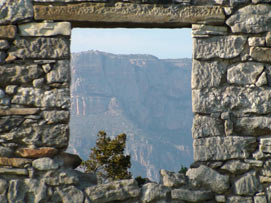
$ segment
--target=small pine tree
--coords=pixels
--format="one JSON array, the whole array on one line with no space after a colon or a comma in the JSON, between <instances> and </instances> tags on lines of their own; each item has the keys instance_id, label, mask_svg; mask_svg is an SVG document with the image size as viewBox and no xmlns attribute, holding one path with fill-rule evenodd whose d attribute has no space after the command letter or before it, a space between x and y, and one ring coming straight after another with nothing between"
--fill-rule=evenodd
<instances>
[{"instance_id":1,"label":"small pine tree","mask_svg":"<svg viewBox=\"0 0 271 203\"><path fill-rule=\"evenodd\" d=\"M99 178L103 181L109 179L116 180L123 179L127 179L131 178L131 174L128 169L131 167L130 156L128 155L124 155L124 152L126 144L126 134L121 134L117 135L114 139L109 138L104 131L100 131L97 135L96 146L91 148L91 152L89 156L89 160L83 161L82 165L86 172L95 172Z\"/></svg>"}]
</instances>

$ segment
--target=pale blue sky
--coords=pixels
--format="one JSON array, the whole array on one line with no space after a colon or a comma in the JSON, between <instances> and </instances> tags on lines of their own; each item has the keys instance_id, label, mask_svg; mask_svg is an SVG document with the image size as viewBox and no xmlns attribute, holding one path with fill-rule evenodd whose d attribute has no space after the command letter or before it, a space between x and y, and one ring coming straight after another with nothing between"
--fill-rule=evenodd
<instances>
[{"instance_id":1,"label":"pale blue sky","mask_svg":"<svg viewBox=\"0 0 271 203\"><path fill-rule=\"evenodd\" d=\"M91 50L96 50L118 54L151 54L163 59L168 58L192 58L192 48L191 29L125 29L121 28L113 29L77 29L72 30L72 36L71 51L75 52Z\"/></svg>"}]
</instances>

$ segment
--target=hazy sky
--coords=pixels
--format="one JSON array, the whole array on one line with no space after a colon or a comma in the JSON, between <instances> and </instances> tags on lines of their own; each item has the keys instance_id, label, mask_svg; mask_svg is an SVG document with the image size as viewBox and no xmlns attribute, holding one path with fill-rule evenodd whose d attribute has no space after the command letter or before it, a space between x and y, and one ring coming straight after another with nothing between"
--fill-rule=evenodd
<instances>
[{"instance_id":1,"label":"hazy sky","mask_svg":"<svg viewBox=\"0 0 271 203\"><path fill-rule=\"evenodd\" d=\"M115 29L87 29L73 29L72 36L71 51L75 52L91 50L96 50L118 54L151 54L156 56L160 58L192 58L192 48L191 29L125 29L121 28Z\"/></svg>"}]
</instances>

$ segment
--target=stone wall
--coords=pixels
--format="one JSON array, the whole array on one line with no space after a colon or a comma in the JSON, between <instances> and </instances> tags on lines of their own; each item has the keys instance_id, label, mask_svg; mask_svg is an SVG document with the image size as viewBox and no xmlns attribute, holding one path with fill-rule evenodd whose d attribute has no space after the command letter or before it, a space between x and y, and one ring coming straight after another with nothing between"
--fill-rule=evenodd
<instances>
[{"instance_id":1,"label":"stone wall","mask_svg":"<svg viewBox=\"0 0 271 203\"><path fill-rule=\"evenodd\" d=\"M196 0L192 1L186 0L161 1L157 0L128 1L80 0L5 0L0 2L0 185L0 203L43 202L74 202L78 203L99 202L200 202L259 203L271 202L271 85L271 0ZM69 141L70 71L70 36L72 27L146 27L171 28L192 27L193 45L193 62L192 79L193 111L195 115L193 123L194 153L194 162L186 175L161 170L161 183L147 183L140 188L134 179L110 182L105 184L97 184L95 174L84 174L73 169L80 165L80 158L74 155L65 153Z\"/></svg>"}]
</instances>

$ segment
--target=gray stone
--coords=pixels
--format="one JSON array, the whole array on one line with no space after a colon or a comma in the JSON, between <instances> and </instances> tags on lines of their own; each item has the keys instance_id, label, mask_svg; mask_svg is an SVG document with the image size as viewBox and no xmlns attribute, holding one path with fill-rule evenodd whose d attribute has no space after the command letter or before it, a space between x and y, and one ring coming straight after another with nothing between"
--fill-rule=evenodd
<instances>
[{"instance_id":1,"label":"gray stone","mask_svg":"<svg viewBox=\"0 0 271 203\"><path fill-rule=\"evenodd\" d=\"M260 148L259 146L260 151L264 152L265 153L271 153L271 138L261 138L260 141Z\"/></svg>"},{"instance_id":2,"label":"gray stone","mask_svg":"<svg viewBox=\"0 0 271 203\"><path fill-rule=\"evenodd\" d=\"M193 58L198 59L209 59L218 57L227 59L237 57L243 51L245 43L247 38L243 36L215 36L217 37L201 38L194 38L193 41L194 46L193 53Z\"/></svg>"},{"instance_id":3,"label":"gray stone","mask_svg":"<svg viewBox=\"0 0 271 203\"><path fill-rule=\"evenodd\" d=\"M9 182L8 197L8 201L14 203L23 203L24 201L26 190L24 187L23 183L20 179L16 179L14 180L10 180Z\"/></svg>"},{"instance_id":4,"label":"gray stone","mask_svg":"<svg viewBox=\"0 0 271 203\"><path fill-rule=\"evenodd\" d=\"M271 32L268 32L266 35L265 42L266 40L266 44L267 46L271 46ZM270 2L271 2L271 1L270 0Z\"/></svg>"},{"instance_id":5,"label":"gray stone","mask_svg":"<svg viewBox=\"0 0 271 203\"><path fill-rule=\"evenodd\" d=\"M247 4L251 1L247 0L230 0L230 6L234 7L239 5L242 4Z\"/></svg>"},{"instance_id":6,"label":"gray stone","mask_svg":"<svg viewBox=\"0 0 271 203\"><path fill-rule=\"evenodd\" d=\"M101 184L96 186L88 187L84 190L90 200L94 203L105 202L103 203L108 202L121 200L125 200L138 197L140 193L140 189L138 188L137 183L135 180L129 179L131 180L125 180L113 181L109 183L105 184Z\"/></svg>"},{"instance_id":7,"label":"gray stone","mask_svg":"<svg viewBox=\"0 0 271 203\"><path fill-rule=\"evenodd\" d=\"M202 24L192 24L192 33L193 37L200 37L200 35L208 36L209 35L225 35L227 32L227 27L223 26L214 26Z\"/></svg>"},{"instance_id":8,"label":"gray stone","mask_svg":"<svg viewBox=\"0 0 271 203\"><path fill-rule=\"evenodd\" d=\"M266 197L262 195L260 196L254 196L254 203L267 203Z\"/></svg>"},{"instance_id":9,"label":"gray stone","mask_svg":"<svg viewBox=\"0 0 271 203\"><path fill-rule=\"evenodd\" d=\"M251 47L250 49L250 53L249 53L251 57L257 61L262 62L271 62L271 48L261 47Z\"/></svg>"},{"instance_id":10,"label":"gray stone","mask_svg":"<svg viewBox=\"0 0 271 203\"><path fill-rule=\"evenodd\" d=\"M263 72L264 68L263 64L250 62L246 62L248 63L240 63L236 65L231 66L228 70L227 73L227 79L228 83L232 84L241 85L246 85L255 84L261 73Z\"/></svg>"},{"instance_id":11,"label":"gray stone","mask_svg":"<svg viewBox=\"0 0 271 203\"><path fill-rule=\"evenodd\" d=\"M54 160L58 161L59 163L62 162L62 167L70 168L74 169L78 167L81 164L82 160L78 155L74 154L66 153L67 152L63 152L61 153L56 156L55 156Z\"/></svg>"},{"instance_id":12,"label":"gray stone","mask_svg":"<svg viewBox=\"0 0 271 203\"><path fill-rule=\"evenodd\" d=\"M0 179L0 195L1 195L5 194L8 188L8 184L6 180L2 179Z\"/></svg>"},{"instance_id":13,"label":"gray stone","mask_svg":"<svg viewBox=\"0 0 271 203\"><path fill-rule=\"evenodd\" d=\"M233 174L243 173L249 170L250 169L250 165L246 163L244 163L239 160L229 160L231 161L227 161L221 168L221 169L226 170L232 173Z\"/></svg>"},{"instance_id":14,"label":"gray stone","mask_svg":"<svg viewBox=\"0 0 271 203\"><path fill-rule=\"evenodd\" d=\"M51 65L49 64L45 64L43 65L42 66L43 70L46 74L47 73L51 70Z\"/></svg>"},{"instance_id":15,"label":"gray stone","mask_svg":"<svg viewBox=\"0 0 271 203\"><path fill-rule=\"evenodd\" d=\"M16 85L8 85L7 87L6 85L5 92L8 94L14 94L15 93L18 86Z\"/></svg>"},{"instance_id":16,"label":"gray stone","mask_svg":"<svg viewBox=\"0 0 271 203\"><path fill-rule=\"evenodd\" d=\"M248 41L249 46L255 46L253 47L258 46L265 46L265 37L250 37L249 36Z\"/></svg>"},{"instance_id":17,"label":"gray stone","mask_svg":"<svg viewBox=\"0 0 271 203\"><path fill-rule=\"evenodd\" d=\"M71 26L70 22L43 22L41 23L30 23L19 25L19 29L21 37L22 36L46 36L63 35L67 35L67 36L71 35Z\"/></svg>"},{"instance_id":18,"label":"gray stone","mask_svg":"<svg viewBox=\"0 0 271 203\"><path fill-rule=\"evenodd\" d=\"M256 86L259 87L266 85L268 85L267 75L266 72L263 72L258 79L256 83Z\"/></svg>"},{"instance_id":19,"label":"gray stone","mask_svg":"<svg viewBox=\"0 0 271 203\"><path fill-rule=\"evenodd\" d=\"M59 168L59 164L52 159L47 157L43 157L45 158L40 158L33 161L32 164L33 167L39 170L54 170Z\"/></svg>"},{"instance_id":20,"label":"gray stone","mask_svg":"<svg viewBox=\"0 0 271 203\"><path fill-rule=\"evenodd\" d=\"M212 199L213 197L213 193L210 191L194 191L186 189L173 189L171 192L172 199L182 200L190 202L201 202Z\"/></svg>"},{"instance_id":21,"label":"gray stone","mask_svg":"<svg viewBox=\"0 0 271 203\"><path fill-rule=\"evenodd\" d=\"M0 24L7 24L12 23L23 20L31 18L33 18L33 10L32 1L30 0L15 0L17 1L10 0L7 0L0 2L1 13L0 14Z\"/></svg>"},{"instance_id":22,"label":"gray stone","mask_svg":"<svg viewBox=\"0 0 271 203\"><path fill-rule=\"evenodd\" d=\"M224 130L224 126L222 120L208 116L202 116L197 114L194 116L192 130L192 135L194 139L206 137L219 136L225 136Z\"/></svg>"},{"instance_id":23,"label":"gray stone","mask_svg":"<svg viewBox=\"0 0 271 203\"><path fill-rule=\"evenodd\" d=\"M243 160L246 162L244 163L247 163L254 167L262 167L263 165L263 161L260 160L248 159Z\"/></svg>"},{"instance_id":24,"label":"gray stone","mask_svg":"<svg viewBox=\"0 0 271 203\"><path fill-rule=\"evenodd\" d=\"M0 50L8 49L9 48L9 44L7 40L0 40Z\"/></svg>"},{"instance_id":25,"label":"gray stone","mask_svg":"<svg viewBox=\"0 0 271 203\"><path fill-rule=\"evenodd\" d=\"M0 64L4 62L7 56L6 52L2 51L0 51Z\"/></svg>"},{"instance_id":26,"label":"gray stone","mask_svg":"<svg viewBox=\"0 0 271 203\"><path fill-rule=\"evenodd\" d=\"M38 78L42 74L42 70L35 64L29 64L31 65L26 65L22 66L20 65L0 66L0 76L1 84L11 84L26 83L31 81L34 79Z\"/></svg>"},{"instance_id":27,"label":"gray stone","mask_svg":"<svg viewBox=\"0 0 271 203\"><path fill-rule=\"evenodd\" d=\"M255 193L259 190L259 182L256 176L256 172L255 171L251 171L245 174L240 178L234 182L234 190L237 195L252 195Z\"/></svg>"},{"instance_id":28,"label":"gray stone","mask_svg":"<svg viewBox=\"0 0 271 203\"><path fill-rule=\"evenodd\" d=\"M4 98L5 97L5 93L1 88L0 90L0 99Z\"/></svg>"},{"instance_id":29,"label":"gray stone","mask_svg":"<svg viewBox=\"0 0 271 203\"><path fill-rule=\"evenodd\" d=\"M82 191L78 189L74 186L68 186L70 187L66 187L62 189L59 189L58 192L60 194L62 201L62 202L69 203L84 203L84 195Z\"/></svg>"},{"instance_id":30,"label":"gray stone","mask_svg":"<svg viewBox=\"0 0 271 203\"><path fill-rule=\"evenodd\" d=\"M61 122L68 123L69 119L69 111L43 111L42 115L43 115L45 122L46 120L48 124L59 123Z\"/></svg>"},{"instance_id":31,"label":"gray stone","mask_svg":"<svg viewBox=\"0 0 271 203\"><path fill-rule=\"evenodd\" d=\"M226 197L223 195L216 195L215 198L216 202L224 202L222 203L226 202Z\"/></svg>"},{"instance_id":32,"label":"gray stone","mask_svg":"<svg viewBox=\"0 0 271 203\"><path fill-rule=\"evenodd\" d=\"M46 74L46 77L47 81L49 84L54 83L69 82L70 80L70 62L67 60L59 60L61 61L57 61L57 62L54 66L54 67L51 71Z\"/></svg>"},{"instance_id":33,"label":"gray stone","mask_svg":"<svg viewBox=\"0 0 271 203\"><path fill-rule=\"evenodd\" d=\"M178 187L184 185L186 183L186 179L184 175L185 174L178 173L167 171L163 169L161 170L160 171L160 184L161 184L168 187Z\"/></svg>"},{"instance_id":34,"label":"gray stone","mask_svg":"<svg viewBox=\"0 0 271 203\"><path fill-rule=\"evenodd\" d=\"M194 59L193 61L192 68L192 78L191 85L192 89L199 89L207 87L217 87L221 84L226 71L226 67L224 64L216 62L209 62L199 61Z\"/></svg>"},{"instance_id":35,"label":"gray stone","mask_svg":"<svg viewBox=\"0 0 271 203\"><path fill-rule=\"evenodd\" d=\"M226 112L230 110L237 112L248 113L266 114L271 112L271 107L269 104L271 100L271 90L266 88L267 89L261 88L247 88L243 87L229 86L231 87L216 88L196 90L192 90L192 108L193 112L198 113L205 113Z\"/></svg>"},{"instance_id":36,"label":"gray stone","mask_svg":"<svg viewBox=\"0 0 271 203\"><path fill-rule=\"evenodd\" d=\"M256 138L250 137L246 137L230 136L228 137L213 137L207 138L195 139L193 143L194 151L194 160L197 161L207 161L207 160L211 161L211 160L215 161L233 159L237 158L241 158L241 159L249 157L250 153L256 150Z\"/></svg>"},{"instance_id":37,"label":"gray stone","mask_svg":"<svg viewBox=\"0 0 271 203\"><path fill-rule=\"evenodd\" d=\"M44 78L41 78L33 80L33 87L40 88L43 86L44 82Z\"/></svg>"},{"instance_id":38,"label":"gray stone","mask_svg":"<svg viewBox=\"0 0 271 203\"><path fill-rule=\"evenodd\" d=\"M189 181L194 187L198 188L202 188L213 191L213 192L218 193L222 193L229 189L230 186L229 181L229 176L220 174L214 170L204 165L202 165L198 168L192 168L187 171L186 175L188 176L189 180Z\"/></svg>"},{"instance_id":39,"label":"gray stone","mask_svg":"<svg viewBox=\"0 0 271 203\"><path fill-rule=\"evenodd\" d=\"M238 33L242 32L247 33L259 33L263 32L270 31L271 27L270 23L271 21L271 15L270 11L271 9L271 5L263 4L258 4L256 5L249 5L244 7L240 9L231 16L230 17L226 22L226 24L230 26L233 33Z\"/></svg>"},{"instance_id":40,"label":"gray stone","mask_svg":"<svg viewBox=\"0 0 271 203\"><path fill-rule=\"evenodd\" d=\"M26 87L27 88L21 87L23 88L18 88L17 93L13 98L11 102L15 104L29 105L33 105L39 107L53 107L68 108L70 105L70 94L68 89L56 89L45 91L42 89L37 89Z\"/></svg>"},{"instance_id":41,"label":"gray stone","mask_svg":"<svg viewBox=\"0 0 271 203\"><path fill-rule=\"evenodd\" d=\"M26 197L29 202L35 202L39 203L44 202L48 202L48 199L49 197L47 193L47 187L44 181L42 180L36 179L32 179L32 178L30 179L24 179L24 185L27 190L27 197Z\"/></svg>"},{"instance_id":42,"label":"gray stone","mask_svg":"<svg viewBox=\"0 0 271 203\"><path fill-rule=\"evenodd\" d=\"M42 181L43 180L44 180L46 184L51 186L68 185L76 185L78 184L80 180L75 170L66 169L63 169L56 171L57 170L49 171L43 175ZM93 185L93 181L89 183L89 185ZM89 180L88 178L87 180Z\"/></svg>"},{"instance_id":43,"label":"gray stone","mask_svg":"<svg viewBox=\"0 0 271 203\"><path fill-rule=\"evenodd\" d=\"M0 132L5 132L9 131L14 128L20 126L20 125L24 120L24 118L20 117L12 117L6 116L8 117L0 117L0 123L1 129L0 127ZM1 134L0 136L1 138Z\"/></svg>"},{"instance_id":44,"label":"gray stone","mask_svg":"<svg viewBox=\"0 0 271 203\"><path fill-rule=\"evenodd\" d=\"M27 58L36 59L34 58L44 59L48 59L52 58L53 59L57 58L60 59L69 58L69 49L70 43L68 39L60 37L58 38L51 38L40 37L36 38L25 38L15 39L14 44L11 48L12 51L9 53L13 56L24 59Z\"/></svg>"},{"instance_id":45,"label":"gray stone","mask_svg":"<svg viewBox=\"0 0 271 203\"><path fill-rule=\"evenodd\" d=\"M141 200L143 203L147 203L151 202L155 200L166 199L167 193L171 192L170 191L169 188L166 187L155 183L148 183L144 185L143 184L142 191L142 195Z\"/></svg>"},{"instance_id":46,"label":"gray stone","mask_svg":"<svg viewBox=\"0 0 271 203\"><path fill-rule=\"evenodd\" d=\"M254 116L252 117L247 117L237 118L234 123L235 127L234 128L237 133L241 135L252 136L256 136L269 135L271 132L271 119L270 117L258 116ZM262 142L267 140L263 139L262 138ZM266 141L265 143L261 143L266 145Z\"/></svg>"},{"instance_id":47,"label":"gray stone","mask_svg":"<svg viewBox=\"0 0 271 203\"><path fill-rule=\"evenodd\" d=\"M227 198L227 203L253 203L253 201L251 197L234 196L230 196L232 197Z\"/></svg>"},{"instance_id":48,"label":"gray stone","mask_svg":"<svg viewBox=\"0 0 271 203\"><path fill-rule=\"evenodd\" d=\"M0 26L0 38L10 39L14 39L16 35L17 29L18 28L14 25L8 25L6 26Z\"/></svg>"}]
</instances>

